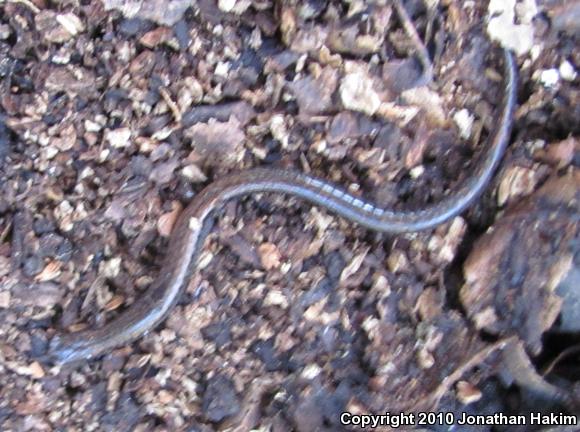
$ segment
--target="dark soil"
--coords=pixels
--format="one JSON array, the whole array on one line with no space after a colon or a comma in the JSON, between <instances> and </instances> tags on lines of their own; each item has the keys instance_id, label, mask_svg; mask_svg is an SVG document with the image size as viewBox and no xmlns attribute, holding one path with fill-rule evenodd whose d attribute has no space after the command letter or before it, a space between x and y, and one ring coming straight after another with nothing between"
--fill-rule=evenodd
<instances>
[{"instance_id":1,"label":"dark soil","mask_svg":"<svg viewBox=\"0 0 580 432\"><path fill-rule=\"evenodd\" d=\"M184 297L163 324L134 343L77 366L51 367L38 361L53 334L102 326L139 298L157 274L173 223L193 196L216 177L257 166L273 166L311 172L391 209L418 209L451 194L473 171L494 127L502 98L501 56L486 36L487 2L440 1L428 9L418 0L404 2L410 17L433 62L434 79L424 86L416 49L391 2L296 0L88 1L10 0L0 3L0 431L104 430L109 431L303 431L348 430L340 421L341 413L415 413L422 411L480 414L576 413L580 399L580 302L577 292L580 270L580 173L579 1L537 0L533 50L518 57L520 78L511 145L485 195L464 214L430 231L400 235L377 234L295 199L267 194L229 203L219 214ZM531 427L487 425L452 429L474 431L535 430ZM424 429L452 430L447 424Z\"/></svg>"}]
</instances>

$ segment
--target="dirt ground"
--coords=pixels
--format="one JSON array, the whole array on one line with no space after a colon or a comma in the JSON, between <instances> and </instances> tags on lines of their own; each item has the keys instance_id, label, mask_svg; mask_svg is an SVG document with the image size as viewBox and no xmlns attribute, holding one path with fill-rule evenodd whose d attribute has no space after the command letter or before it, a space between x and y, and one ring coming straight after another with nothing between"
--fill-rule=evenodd
<instances>
[{"instance_id":1,"label":"dirt ground","mask_svg":"<svg viewBox=\"0 0 580 432\"><path fill-rule=\"evenodd\" d=\"M347 431L340 414L439 412L445 414L573 414L580 412L580 219L580 103L580 1L571 0L479 1L403 1L412 29L407 28L393 1L161 0L9 0L0 2L0 431ZM184 296L165 322L133 343L86 362L60 367L39 362L54 334L98 327L117 316L144 293L158 273L173 223L190 200L211 181L227 173L259 166L291 168L328 179L389 209L419 209L441 200L459 187L476 169L498 120L503 94L500 44L516 52L519 72L518 97L509 149L483 197L461 215L429 231L396 235L375 233L298 200L272 194L255 195L226 205L219 213ZM573 427L483 425L451 427L444 422L421 429L467 431L580 430ZM426 76L420 50L422 42L433 65L433 77Z\"/></svg>"}]
</instances>

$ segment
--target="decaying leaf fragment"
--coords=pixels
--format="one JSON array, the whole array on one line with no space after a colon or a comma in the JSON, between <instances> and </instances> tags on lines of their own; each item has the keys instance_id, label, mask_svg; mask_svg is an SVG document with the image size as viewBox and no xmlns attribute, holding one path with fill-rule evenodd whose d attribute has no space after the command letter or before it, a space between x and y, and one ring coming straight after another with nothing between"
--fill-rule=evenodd
<instances>
[{"instance_id":1,"label":"decaying leaf fragment","mask_svg":"<svg viewBox=\"0 0 580 432\"><path fill-rule=\"evenodd\" d=\"M129 0L102 0L106 10L118 10L127 18L132 18L136 17L151 20L161 25L173 25L180 20L185 12L194 3L190 0L151 1L146 2Z\"/></svg>"},{"instance_id":2,"label":"decaying leaf fragment","mask_svg":"<svg viewBox=\"0 0 580 432\"><path fill-rule=\"evenodd\" d=\"M541 335L552 326L561 310L562 298L556 294L556 288L570 270L580 232L580 224L578 220L580 191L580 171L575 170L564 176L549 180L543 187L520 203L511 207L477 243L464 265L465 283L460 292L461 300L468 314L477 327L492 333L506 335L517 334L534 354L541 350Z\"/></svg>"}]
</instances>

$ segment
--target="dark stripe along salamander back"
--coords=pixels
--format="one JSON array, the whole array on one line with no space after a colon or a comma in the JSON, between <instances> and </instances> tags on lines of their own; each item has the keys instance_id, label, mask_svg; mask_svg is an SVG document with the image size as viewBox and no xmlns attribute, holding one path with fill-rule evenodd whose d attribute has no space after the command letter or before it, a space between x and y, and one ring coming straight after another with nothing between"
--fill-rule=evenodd
<instances>
[{"instance_id":1,"label":"dark stripe along salamander back","mask_svg":"<svg viewBox=\"0 0 580 432\"><path fill-rule=\"evenodd\" d=\"M56 336L51 341L46 359L51 362L59 364L94 358L116 347L127 344L138 338L162 322L176 302L194 270L196 261L207 234L204 226L214 211L231 199L258 192L277 192L301 198L372 230L390 233L397 233L424 230L434 227L459 214L478 198L489 182L503 155L509 140L514 107L516 102L517 72L515 61L511 53L504 50L504 98L496 129L490 136L489 147L474 174L454 193L436 204L417 211L394 211L380 208L348 193L326 181L297 172L267 168L258 168L232 174L215 181L198 194L183 212L173 230L166 255L158 277L141 297L124 312L101 328Z\"/></svg>"}]
</instances>

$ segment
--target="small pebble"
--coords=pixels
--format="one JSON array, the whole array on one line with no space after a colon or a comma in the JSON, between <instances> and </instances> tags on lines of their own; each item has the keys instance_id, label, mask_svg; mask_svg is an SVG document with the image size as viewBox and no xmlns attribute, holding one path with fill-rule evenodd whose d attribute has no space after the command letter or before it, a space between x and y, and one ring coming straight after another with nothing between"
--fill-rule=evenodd
<instances>
[{"instance_id":1,"label":"small pebble","mask_svg":"<svg viewBox=\"0 0 580 432\"><path fill-rule=\"evenodd\" d=\"M540 81L544 86L549 88L554 87L557 85L560 77L559 73L557 69L547 69L549 70L545 70L540 73Z\"/></svg>"},{"instance_id":2,"label":"small pebble","mask_svg":"<svg viewBox=\"0 0 580 432\"><path fill-rule=\"evenodd\" d=\"M577 73L574 67L569 61L565 61L560 65L559 70L560 75L564 81L572 81L577 78Z\"/></svg>"}]
</instances>

